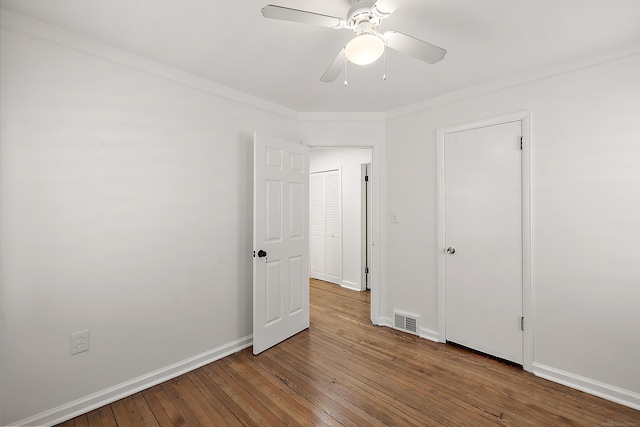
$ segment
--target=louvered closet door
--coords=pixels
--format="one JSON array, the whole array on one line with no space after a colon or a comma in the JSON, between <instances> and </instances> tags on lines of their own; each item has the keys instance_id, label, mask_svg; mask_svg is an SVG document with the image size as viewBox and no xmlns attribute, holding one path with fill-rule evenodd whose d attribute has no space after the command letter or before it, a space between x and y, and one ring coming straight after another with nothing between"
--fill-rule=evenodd
<instances>
[{"instance_id":1,"label":"louvered closet door","mask_svg":"<svg viewBox=\"0 0 640 427\"><path fill-rule=\"evenodd\" d=\"M310 253L311 277L317 278L338 284L342 284L342 228L341 191L341 175L339 169L325 172L312 173L310 177Z\"/></svg>"},{"instance_id":2,"label":"louvered closet door","mask_svg":"<svg viewBox=\"0 0 640 427\"><path fill-rule=\"evenodd\" d=\"M310 271L310 276L318 279L325 280L325 230L326 228L324 190L324 175L321 173L314 173L310 175Z\"/></svg>"}]
</instances>

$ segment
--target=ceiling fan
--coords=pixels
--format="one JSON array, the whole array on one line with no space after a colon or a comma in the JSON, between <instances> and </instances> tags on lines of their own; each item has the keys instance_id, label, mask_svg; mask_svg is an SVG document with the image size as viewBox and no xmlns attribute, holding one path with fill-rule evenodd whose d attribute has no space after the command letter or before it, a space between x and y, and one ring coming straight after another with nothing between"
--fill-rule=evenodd
<instances>
[{"instance_id":1,"label":"ceiling fan","mask_svg":"<svg viewBox=\"0 0 640 427\"><path fill-rule=\"evenodd\" d=\"M267 5L262 10L262 16L269 18L318 25L335 29L350 29L356 33L355 37L348 42L338 54L321 78L322 82L330 82L335 80L343 69L346 60L358 65L365 65L375 62L384 54L385 46L409 55L433 65L443 59L447 52L442 48L394 30L388 30L383 33L377 32L382 20L391 15L405 0L352 0L352 5L348 11L345 19L276 5Z\"/></svg>"}]
</instances>

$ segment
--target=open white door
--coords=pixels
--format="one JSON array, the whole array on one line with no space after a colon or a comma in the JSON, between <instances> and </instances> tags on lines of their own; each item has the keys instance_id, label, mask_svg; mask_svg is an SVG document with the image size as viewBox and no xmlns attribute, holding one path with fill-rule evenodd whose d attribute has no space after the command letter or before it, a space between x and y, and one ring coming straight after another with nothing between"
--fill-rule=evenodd
<instances>
[{"instance_id":1,"label":"open white door","mask_svg":"<svg viewBox=\"0 0 640 427\"><path fill-rule=\"evenodd\" d=\"M253 274L253 353L257 354L309 327L309 240L308 236L309 202L309 148L302 145L262 135L255 133L254 138L254 218L253 243L254 251Z\"/></svg>"}]
</instances>

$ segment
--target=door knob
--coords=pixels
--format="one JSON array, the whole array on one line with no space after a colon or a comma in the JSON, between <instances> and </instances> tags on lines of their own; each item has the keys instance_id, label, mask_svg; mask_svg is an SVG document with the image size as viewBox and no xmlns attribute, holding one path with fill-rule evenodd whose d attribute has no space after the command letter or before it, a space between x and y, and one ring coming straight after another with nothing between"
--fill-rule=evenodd
<instances>
[{"instance_id":1,"label":"door knob","mask_svg":"<svg viewBox=\"0 0 640 427\"><path fill-rule=\"evenodd\" d=\"M263 250L259 250L258 253L258 257L265 257L267 256L267 252Z\"/></svg>"},{"instance_id":2,"label":"door knob","mask_svg":"<svg viewBox=\"0 0 640 427\"><path fill-rule=\"evenodd\" d=\"M454 254L456 252L455 248L451 247L449 247L446 249L446 253L449 254Z\"/></svg>"}]
</instances>

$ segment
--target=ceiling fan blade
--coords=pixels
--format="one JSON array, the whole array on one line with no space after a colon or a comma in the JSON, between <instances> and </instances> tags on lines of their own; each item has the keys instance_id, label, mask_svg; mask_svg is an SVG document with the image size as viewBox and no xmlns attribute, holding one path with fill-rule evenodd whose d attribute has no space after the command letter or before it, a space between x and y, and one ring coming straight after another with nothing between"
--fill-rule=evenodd
<instances>
[{"instance_id":1,"label":"ceiling fan blade","mask_svg":"<svg viewBox=\"0 0 640 427\"><path fill-rule=\"evenodd\" d=\"M435 64L443 59L447 52L445 49L439 47L415 38L393 30L385 32L383 36L387 46L398 51L405 53L430 64Z\"/></svg>"},{"instance_id":2,"label":"ceiling fan blade","mask_svg":"<svg viewBox=\"0 0 640 427\"><path fill-rule=\"evenodd\" d=\"M340 74L344 68L345 64L345 49L343 48L338 54L331 65L330 65L321 78L321 81L326 82L331 82L335 80Z\"/></svg>"},{"instance_id":3,"label":"ceiling fan blade","mask_svg":"<svg viewBox=\"0 0 640 427\"><path fill-rule=\"evenodd\" d=\"M372 11L377 17L381 18L385 18L395 11L399 7L407 0L377 0L373 6Z\"/></svg>"},{"instance_id":4,"label":"ceiling fan blade","mask_svg":"<svg viewBox=\"0 0 640 427\"><path fill-rule=\"evenodd\" d=\"M289 8L275 5L268 5L262 8L262 15L267 18L317 25L332 28L344 28L346 24L345 20L339 18L296 9Z\"/></svg>"}]
</instances>

